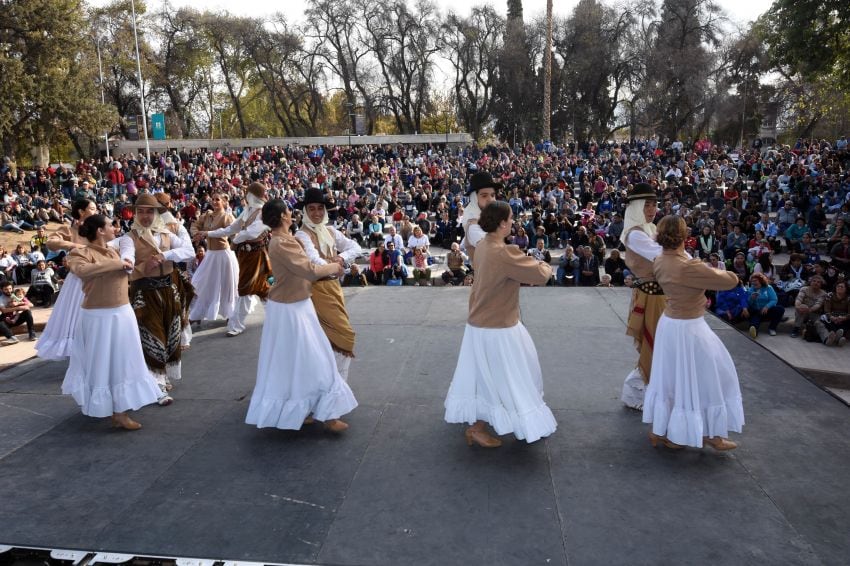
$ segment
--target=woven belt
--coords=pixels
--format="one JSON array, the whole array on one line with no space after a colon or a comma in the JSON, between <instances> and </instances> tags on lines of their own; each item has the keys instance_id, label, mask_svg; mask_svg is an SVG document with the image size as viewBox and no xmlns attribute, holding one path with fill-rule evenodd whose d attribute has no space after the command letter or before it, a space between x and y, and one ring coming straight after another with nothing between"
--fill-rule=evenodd
<instances>
[{"instance_id":1,"label":"woven belt","mask_svg":"<svg viewBox=\"0 0 850 566\"><path fill-rule=\"evenodd\" d=\"M259 250L263 250L267 248L267 243L264 241L253 241L251 242L242 243L237 245L236 250L238 252L250 252Z\"/></svg>"},{"instance_id":2,"label":"woven belt","mask_svg":"<svg viewBox=\"0 0 850 566\"><path fill-rule=\"evenodd\" d=\"M634 281L633 287L644 293L648 295L664 295L663 290L657 281L651 280L641 280L639 279Z\"/></svg>"},{"instance_id":3,"label":"woven belt","mask_svg":"<svg viewBox=\"0 0 850 566\"><path fill-rule=\"evenodd\" d=\"M133 282L134 286L139 289L158 289L170 287L172 283L171 274L159 277L150 277L139 279Z\"/></svg>"}]
</instances>

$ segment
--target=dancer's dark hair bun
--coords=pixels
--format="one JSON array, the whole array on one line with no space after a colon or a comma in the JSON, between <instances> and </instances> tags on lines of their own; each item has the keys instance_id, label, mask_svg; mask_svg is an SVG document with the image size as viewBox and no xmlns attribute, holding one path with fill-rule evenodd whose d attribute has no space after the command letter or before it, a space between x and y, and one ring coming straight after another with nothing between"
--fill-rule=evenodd
<instances>
[{"instance_id":1,"label":"dancer's dark hair bun","mask_svg":"<svg viewBox=\"0 0 850 566\"><path fill-rule=\"evenodd\" d=\"M286 202L280 199L273 199L263 205L262 212L262 222L266 225L273 229L281 225L281 216L286 209L289 208Z\"/></svg>"},{"instance_id":2,"label":"dancer's dark hair bun","mask_svg":"<svg viewBox=\"0 0 850 566\"><path fill-rule=\"evenodd\" d=\"M71 208L72 216L74 219L79 220L82 212L87 209L89 205L94 202L89 199L85 198L81 198L74 201Z\"/></svg>"},{"instance_id":3,"label":"dancer's dark hair bun","mask_svg":"<svg viewBox=\"0 0 850 566\"><path fill-rule=\"evenodd\" d=\"M91 242L97 238L97 233L98 229L106 227L109 223L109 221L105 215L95 214L85 219L79 227L78 231L80 236L85 238Z\"/></svg>"}]
</instances>

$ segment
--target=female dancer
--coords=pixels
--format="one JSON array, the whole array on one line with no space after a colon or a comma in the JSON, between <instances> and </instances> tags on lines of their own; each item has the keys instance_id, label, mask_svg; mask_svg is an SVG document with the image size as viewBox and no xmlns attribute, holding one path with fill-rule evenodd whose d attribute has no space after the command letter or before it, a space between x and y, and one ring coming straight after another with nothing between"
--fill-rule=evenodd
<instances>
[{"instance_id":1,"label":"female dancer","mask_svg":"<svg viewBox=\"0 0 850 566\"><path fill-rule=\"evenodd\" d=\"M85 415L95 417L112 416L112 426L132 430L138 430L142 426L125 413L156 402L159 395L159 388L145 365L136 318L129 304L128 281L127 272L133 268L131 260L121 260L118 252L106 244L114 239L114 231L105 216L97 214L86 218L78 232L90 242L88 246L73 249L67 259L70 270L82 281L83 299L70 363L62 385L62 392L73 396Z\"/></svg>"},{"instance_id":2,"label":"female dancer","mask_svg":"<svg viewBox=\"0 0 850 566\"><path fill-rule=\"evenodd\" d=\"M297 430L314 418L324 423L326 429L332 432L342 432L349 426L338 418L354 409L358 405L350 389L338 372L334 352L320 324L310 296L312 282L325 277L342 276L345 268L333 261L321 266L312 264L297 239L290 234L292 215L287 202L277 199L264 204L262 211L262 222L272 230L269 252L275 282L268 295L258 362L257 378L245 422L259 428L268 427Z\"/></svg>"},{"instance_id":3,"label":"female dancer","mask_svg":"<svg viewBox=\"0 0 850 566\"><path fill-rule=\"evenodd\" d=\"M238 298L237 292L238 280L238 264L235 254L230 248L226 237L215 237L207 236L207 250L203 261L193 275L191 281L195 291L195 298L190 307L189 321L215 320L219 317L226 319L233 314ZM204 214L192 227L193 236L199 231L207 232L230 226L235 220L232 215L225 210L226 201L220 193L216 193L211 196L212 209Z\"/></svg>"},{"instance_id":4,"label":"female dancer","mask_svg":"<svg viewBox=\"0 0 850 566\"><path fill-rule=\"evenodd\" d=\"M689 258L684 251L684 241L687 236L687 228L682 217L671 215L663 218L658 225L657 241L664 250L654 262L653 271L667 298L667 306L657 326L652 364L652 378L647 388L642 421L653 425L649 435L653 446L660 442L671 448L679 448L683 445L701 448L705 442L717 450L733 450L737 445L727 439L729 431L741 432L744 420L740 388L734 363L724 345L704 320L706 290L728 290L739 284L735 273L714 269L698 260Z\"/></svg>"},{"instance_id":5,"label":"female dancer","mask_svg":"<svg viewBox=\"0 0 850 566\"><path fill-rule=\"evenodd\" d=\"M445 401L445 421L451 423L468 423L472 425L465 431L467 443L489 448L500 447L501 441L487 433L486 423L490 424L498 435L510 433L531 443L554 432L557 426L553 415L543 400L542 375L536 350L530 336L519 318L519 284L545 285L552 275L551 266L526 255L515 246L505 245L504 240L510 233L513 219L511 208L506 202L497 201L489 204L482 212L477 224L487 235L478 244L473 265L475 277L469 302L469 315L454 376Z\"/></svg>"},{"instance_id":6,"label":"female dancer","mask_svg":"<svg viewBox=\"0 0 850 566\"><path fill-rule=\"evenodd\" d=\"M73 272L69 272L64 282L53 310L46 326L36 345L36 351L39 358L50 360L62 360L68 358L72 351L73 340L83 298L82 282ZM46 245L51 252L67 252L87 246L87 240L79 234L78 229L84 220L98 212L95 202L87 199L79 199L72 204L73 222L71 226L63 226L49 236Z\"/></svg>"}]
</instances>

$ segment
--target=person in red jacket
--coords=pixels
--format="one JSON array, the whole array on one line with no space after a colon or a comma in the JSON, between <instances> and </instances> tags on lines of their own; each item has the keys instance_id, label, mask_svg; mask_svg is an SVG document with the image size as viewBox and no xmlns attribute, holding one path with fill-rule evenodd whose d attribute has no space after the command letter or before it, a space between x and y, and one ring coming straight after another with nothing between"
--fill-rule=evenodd
<instances>
[{"instance_id":1,"label":"person in red jacket","mask_svg":"<svg viewBox=\"0 0 850 566\"><path fill-rule=\"evenodd\" d=\"M384 269L389 265L389 259L387 251L385 249L385 243L380 241L375 251L369 255L369 270L366 274L368 282L373 285L379 285L383 284L383 277Z\"/></svg>"}]
</instances>

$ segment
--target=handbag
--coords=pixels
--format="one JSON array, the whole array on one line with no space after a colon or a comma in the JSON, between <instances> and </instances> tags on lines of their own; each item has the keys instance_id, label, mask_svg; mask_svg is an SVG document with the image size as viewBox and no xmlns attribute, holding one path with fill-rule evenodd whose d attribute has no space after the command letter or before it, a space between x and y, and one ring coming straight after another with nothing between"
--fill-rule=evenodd
<instances>
[{"instance_id":1,"label":"handbag","mask_svg":"<svg viewBox=\"0 0 850 566\"><path fill-rule=\"evenodd\" d=\"M392 278L387 280L386 285L389 286L402 286L402 279L400 278Z\"/></svg>"}]
</instances>

